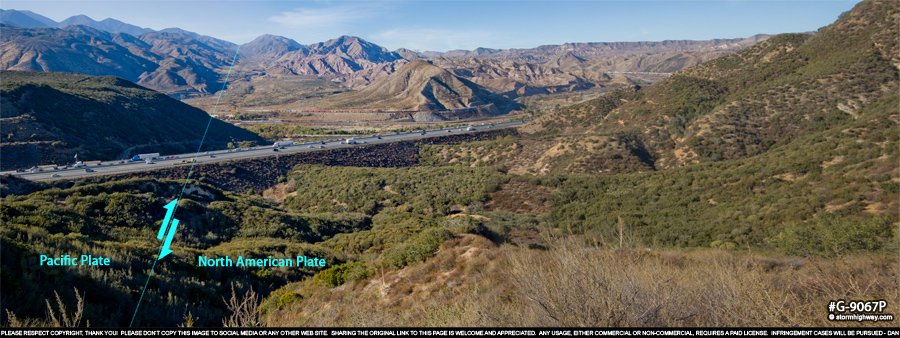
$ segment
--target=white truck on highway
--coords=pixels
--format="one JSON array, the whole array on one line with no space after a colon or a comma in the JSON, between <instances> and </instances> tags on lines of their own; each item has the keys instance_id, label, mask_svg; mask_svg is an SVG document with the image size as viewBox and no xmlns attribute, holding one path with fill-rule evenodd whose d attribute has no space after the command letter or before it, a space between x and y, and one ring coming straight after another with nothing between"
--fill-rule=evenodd
<instances>
[{"instance_id":1,"label":"white truck on highway","mask_svg":"<svg viewBox=\"0 0 900 338\"><path fill-rule=\"evenodd\" d=\"M294 142L292 141L281 141L279 142L275 142L272 147L275 149L282 148L282 149L288 146L290 146L294 145Z\"/></svg>"},{"instance_id":2,"label":"white truck on highway","mask_svg":"<svg viewBox=\"0 0 900 338\"><path fill-rule=\"evenodd\" d=\"M150 160L151 161L160 157L160 153L148 153L144 154L141 154L135 155L130 159L133 161L146 161Z\"/></svg>"},{"instance_id":3,"label":"white truck on highway","mask_svg":"<svg viewBox=\"0 0 900 338\"><path fill-rule=\"evenodd\" d=\"M345 139L343 143L346 144L356 144L358 143L356 139L352 137L350 138Z\"/></svg>"}]
</instances>

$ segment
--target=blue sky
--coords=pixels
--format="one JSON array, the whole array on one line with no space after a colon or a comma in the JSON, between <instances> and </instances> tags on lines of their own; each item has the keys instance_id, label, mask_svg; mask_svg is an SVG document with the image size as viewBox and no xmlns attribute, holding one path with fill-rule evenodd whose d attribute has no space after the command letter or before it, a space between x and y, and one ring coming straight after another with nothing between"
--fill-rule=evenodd
<instances>
[{"instance_id":1,"label":"blue sky","mask_svg":"<svg viewBox=\"0 0 900 338\"><path fill-rule=\"evenodd\" d=\"M79 0L75 1L5 0L0 4L3 9L27 9L59 21L76 14L85 14L97 20L109 17L140 26L155 29L177 27L237 43L245 43L265 33L285 36L305 44L322 41L342 35L356 35L391 49L403 47L421 51L428 50L472 49L478 47L503 48L525 48L570 42L646 41L746 37L754 34L813 31L832 22L843 12L853 7L858 1L536 1L215 1L168 0L144 1L125 0L109 1Z\"/></svg>"}]
</instances>

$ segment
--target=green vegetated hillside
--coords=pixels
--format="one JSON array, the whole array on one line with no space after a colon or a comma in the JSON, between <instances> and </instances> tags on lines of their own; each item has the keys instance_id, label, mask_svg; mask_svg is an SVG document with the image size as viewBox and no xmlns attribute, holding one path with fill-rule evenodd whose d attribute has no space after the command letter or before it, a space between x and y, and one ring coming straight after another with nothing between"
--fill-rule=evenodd
<instances>
[{"instance_id":1,"label":"green vegetated hillside","mask_svg":"<svg viewBox=\"0 0 900 338\"><path fill-rule=\"evenodd\" d=\"M235 309L227 304L233 283L237 299L244 300L250 290L264 296L278 287L320 273L315 280L335 286L349 279L367 278L375 268L395 269L426 260L452 234L473 233L502 235L508 228L535 226L534 216L503 214L487 222L466 216L465 211L486 211L483 202L509 178L489 168L429 167L383 169L301 166L282 184L286 199L278 203L252 195L237 195L200 183L190 183L175 215L181 222L173 247L174 253L158 263L135 325L146 326L174 326L193 318L195 325L222 326ZM56 312L55 292L70 309L77 303L74 287L84 300L84 318L93 326L127 326L160 244L154 237L166 210L161 207L180 192L181 182L133 179L101 183L79 183L38 187L38 191L25 195L8 195L0 202L2 263L3 324L12 325L51 325L46 299ZM273 257L316 256L327 260L328 268L290 269L199 268L197 255ZM112 268L39 268L38 255L83 254L108 256L113 262Z\"/></svg>"},{"instance_id":2,"label":"green vegetated hillside","mask_svg":"<svg viewBox=\"0 0 900 338\"><path fill-rule=\"evenodd\" d=\"M619 91L601 98L543 113L520 138L456 145L432 145L422 150L425 163L451 162L469 166L500 166L512 173L527 173L568 178L554 201L560 208L551 210L550 222L560 227L596 231L609 238L616 229L620 215L638 238L649 244L742 247L774 243L791 252L833 252L828 241L841 239L861 248L888 240L900 209L900 170L897 166L900 122L897 31L893 21L900 13L897 2L863 2L814 35L790 34L776 36L738 53L692 67L642 91ZM569 175L624 172L618 175Z\"/></svg>"},{"instance_id":3,"label":"green vegetated hillside","mask_svg":"<svg viewBox=\"0 0 900 338\"><path fill-rule=\"evenodd\" d=\"M3 159L0 169L25 168L39 164L60 164L71 163L77 153L80 160L108 160L119 159L140 152L173 153L195 151L209 120L209 114L164 95L115 77L99 77L62 73L42 73L3 71L0 75L0 96L2 100L2 133L0 137ZM205 144L209 147L222 147L229 141L261 141L260 136L218 120L212 120Z\"/></svg>"},{"instance_id":4,"label":"green vegetated hillside","mask_svg":"<svg viewBox=\"0 0 900 338\"><path fill-rule=\"evenodd\" d=\"M26 196L8 196L3 198L0 210L4 225L0 234L2 253L2 284L4 323L11 324L11 319L48 318L45 299L54 303L55 292L68 304L75 305L75 287L84 299L84 325L105 327L128 325L151 264L158 253L160 243L154 238L165 211L162 207L182 190L182 182L133 179L108 183L76 184L69 187L44 189ZM313 268L252 269L232 268L206 269L197 267L197 255L219 256L290 257L298 255L317 256L332 264L342 263L344 256L318 244L340 232L353 232L372 228L371 216L354 213L297 213L285 211L258 197L228 193L203 184L190 184L178 206L179 232L173 246L174 253L156 265L154 278L149 284L136 326L173 326L183 322L190 312L198 325L219 326L228 314L223 299L231 294L232 286L241 295L248 290L264 294L289 281L299 280L316 272ZM108 268L40 268L38 260L41 254L53 256L89 254L111 258L112 266Z\"/></svg>"},{"instance_id":5,"label":"green vegetated hillside","mask_svg":"<svg viewBox=\"0 0 900 338\"><path fill-rule=\"evenodd\" d=\"M834 23L813 34L783 34L769 39L735 54L685 69L654 85L637 92L625 91L579 104L542 113L511 153L507 144L436 148L429 152L441 160L454 160L477 164L503 164L513 171L538 174L578 172L586 173L629 172L641 168L608 161L611 156L621 157L622 162L634 162L635 157L659 169L754 156L787 145L803 136L843 129L860 118L864 109L898 93L897 63L900 50L896 37L897 4L889 1L862 2ZM870 128L896 127L896 112L886 109L880 115L883 122Z\"/></svg>"},{"instance_id":6,"label":"green vegetated hillside","mask_svg":"<svg viewBox=\"0 0 900 338\"><path fill-rule=\"evenodd\" d=\"M576 264L581 259L632 262L634 281L611 279L608 292L625 293L627 285L639 282L641 295L658 292L650 281L673 278L665 274L678 272L678 289L699 292L727 282L745 299L790 280L801 294L786 294L804 309L822 307L814 300L838 296L824 289L808 288L804 284L847 273L847 265L889 277L891 263L883 258L855 258L859 263L844 265L818 259L729 256L726 250L687 256L632 253L610 256L597 249L619 247L618 228L621 223L626 247L714 246L723 249L773 250L802 256L851 257L890 248L891 216L863 218L845 211L784 225L808 212L801 208L778 210L781 206L810 199L813 192L788 184L766 194L730 177L711 179L686 169L673 178L651 173L610 176L605 179L582 175L538 178L506 174L492 167L351 168L302 165L273 190L274 200L225 192L204 184L191 183L176 215L182 221L173 248L175 252L157 265L137 320L137 325L229 325L233 313L241 314L240 325L365 325L554 324L554 317L538 315L539 305L528 300L530 282L563 283L557 287L576 287L565 282L593 264ZM3 323L10 325L52 325L47 312L59 313L55 292L71 311L78 303L75 288L83 300L84 326L126 325L160 244L154 237L165 210L161 207L179 191L181 182L134 179L107 183L76 183L44 188L28 195L8 195L0 202L2 263ZM197 255L293 256L301 254L323 257L330 263L325 269L234 269L197 267ZM36 262L40 254L58 255L83 252L112 258L112 268L41 269ZM736 309L736 317L709 317L726 324L826 324L818 312L800 311L788 320L774 315L751 317ZM679 323L675 318L690 318L675 310L686 307L667 303L668 313L651 322L660 325L713 325L703 316ZM581 325L650 325L635 317L620 323L580 317ZM881 277L869 291L886 297L894 279ZM724 172L754 177L754 164ZM716 304L741 309L756 307L723 298ZM586 283L611 276L606 270L588 272ZM232 284L237 301L255 304L250 313L231 302ZM754 283L737 283L722 273L750 277ZM706 284L693 282L695 274L711 274ZM587 299L554 299L559 304L579 304ZM644 280L637 271L655 271L661 275ZM492 294L503 297L494 302L477 302ZM828 280L828 283L858 283L857 279ZM652 302L632 306L652 308L661 305ZM575 237L561 248L558 238ZM516 313L536 316L513 321ZM779 202L766 204L760 194ZM853 295L870 295L854 288ZM795 279L798 266L804 278ZM685 293L677 301L691 301ZM531 279L546 275L546 282ZM621 312L633 311L613 304ZM836 284L834 290L849 290Z\"/></svg>"}]
</instances>

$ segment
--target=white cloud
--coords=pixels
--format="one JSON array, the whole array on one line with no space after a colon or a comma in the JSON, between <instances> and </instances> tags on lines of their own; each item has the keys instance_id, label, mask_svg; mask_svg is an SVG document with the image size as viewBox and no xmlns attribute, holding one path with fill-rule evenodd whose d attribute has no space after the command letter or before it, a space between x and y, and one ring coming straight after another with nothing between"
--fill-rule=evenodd
<instances>
[{"instance_id":1,"label":"white cloud","mask_svg":"<svg viewBox=\"0 0 900 338\"><path fill-rule=\"evenodd\" d=\"M356 21L369 18L377 15L380 11L379 7L363 4L355 4L321 8L300 8L290 11L286 11L274 16L268 18L269 21L288 26L298 28L333 27L341 26Z\"/></svg>"},{"instance_id":2,"label":"white cloud","mask_svg":"<svg viewBox=\"0 0 900 338\"><path fill-rule=\"evenodd\" d=\"M371 36L372 40L391 49L404 48L422 51L444 51L456 49L465 49L470 50L479 47L495 47L503 42L497 39L495 34L490 32L473 30L461 30L418 28L407 29L399 28L395 28L379 32Z\"/></svg>"}]
</instances>

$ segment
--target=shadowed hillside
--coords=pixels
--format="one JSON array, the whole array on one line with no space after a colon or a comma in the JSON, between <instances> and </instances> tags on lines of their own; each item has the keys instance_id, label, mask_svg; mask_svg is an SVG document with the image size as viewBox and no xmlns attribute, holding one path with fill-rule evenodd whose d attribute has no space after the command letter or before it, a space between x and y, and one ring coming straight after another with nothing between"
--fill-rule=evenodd
<instances>
[{"instance_id":1,"label":"shadowed hillside","mask_svg":"<svg viewBox=\"0 0 900 338\"><path fill-rule=\"evenodd\" d=\"M2 100L2 169L25 168L39 164L61 164L73 162L75 153L79 155L79 160L108 160L122 158L141 151L167 153L195 151L209 120L206 113L169 97L118 78L55 73L38 73L5 71L0 74L0 96ZM215 119L209 127L205 147L223 147L229 141L261 141L262 139L253 133Z\"/></svg>"}]
</instances>

